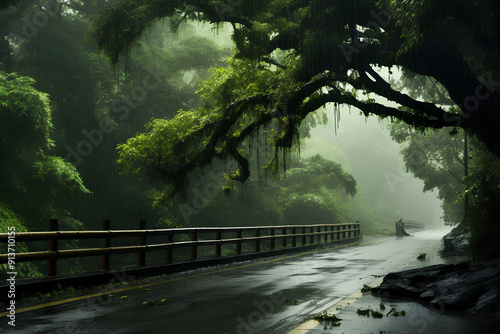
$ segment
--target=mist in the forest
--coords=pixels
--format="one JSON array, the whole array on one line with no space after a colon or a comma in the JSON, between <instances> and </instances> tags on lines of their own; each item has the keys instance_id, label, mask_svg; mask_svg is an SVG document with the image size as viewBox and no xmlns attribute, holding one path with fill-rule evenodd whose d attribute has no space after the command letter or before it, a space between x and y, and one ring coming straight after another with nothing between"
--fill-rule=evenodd
<instances>
[{"instance_id":1,"label":"mist in the forest","mask_svg":"<svg viewBox=\"0 0 500 334\"><path fill-rule=\"evenodd\" d=\"M333 104L327 105L328 124L315 127L311 132L311 137L305 140L302 152L304 158L320 153L324 157L341 163L344 168L355 177L359 184L359 190L355 200L364 201L374 209L377 214L390 220L398 219L418 221L431 226L442 225L440 202L435 191L423 192L423 182L407 172L404 162L400 154L401 146L392 140L387 129L388 121L373 117L366 118L356 109L341 105L336 112ZM335 119L340 115L339 122ZM337 130L334 121L338 124Z\"/></svg>"}]
</instances>

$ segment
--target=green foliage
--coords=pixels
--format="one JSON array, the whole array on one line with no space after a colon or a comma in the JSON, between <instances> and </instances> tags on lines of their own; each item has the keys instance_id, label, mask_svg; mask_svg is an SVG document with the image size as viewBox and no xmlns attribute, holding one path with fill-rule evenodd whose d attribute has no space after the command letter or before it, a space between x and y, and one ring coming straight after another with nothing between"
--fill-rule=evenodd
<instances>
[{"instance_id":1,"label":"green foliage","mask_svg":"<svg viewBox=\"0 0 500 334\"><path fill-rule=\"evenodd\" d=\"M48 217L58 217L63 220L61 228L82 228L82 221L88 229L101 228L102 219L110 219L114 228L133 228L138 220L146 220L153 225L159 217L151 207L147 184L138 184L132 176L119 175L116 166L116 146L143 129L144 124L153 118L170 118L181 108L190 109L199 104L199 98L193 94L201 80L208 77L208 68L222 64L221 58L230 56L230 49L223 49L210 33L198 35L203 29L200 25L186 24L179 28L176 34L165 33L164 25L177 24L168 18L150 25L148 37L137 41L136 47L125 57L119 57L114 69L110 68L108 60L95 52L94 40L89 37L90 17L101 9L105 3L100 1L61 3L61 15L51 19L31 38L16 46L13 39L11 52L16 72L35 78L34 88L50 94L53 126L52 138L54 145L50 155L63 157L76 164L81 179L92 192L61 196L53 201L65 200L59 203L65 210L51 209L37 215L44 221L35 223L30 219L26 219L37 229L46 229ZM55 177L64 183L74 185L77 179L70 176L69 169L74 167L69 165L65 171L55 171L62 166L55 162L46 160L44 167L47 190L59 192L58 182L48 183ZM82 142L88 139L82 131L95 133L100 130L101 121L111 126L109 131L101 132L103 138L93 141L90 153L79 160L70 155L71 150L77 151ZM15 20L10 22L4 30L23 35L21 19L31 19L33 11L40 10L35 3L17 9ZM145 8L137 8L138 13Z\"/></svg>"},{"instance_id":2,"label":"green foliage","mask_svg":"<svg viewBox=\"0 0 500 334\"><path fill-rule=\"evenodd\" d=\"M110 55L113 64L118 63L119 56L119 52L130 52L130 45L136 41L142 34L144 30L150 28L156 19L166 16L174 16L176 6L179 1L169 1L165 2L155 1L134 1L127 3L123 3L102 9L99 16L93 19L95 29L93 36L102 47L105 52Z\"/></svg>"},{"instance_id":3,"label":"green foliage","mask_svg":"<svg viewBox=\"0 0 500 334\"><path fill-rule=\"evenodd\" d=\"M468 177L465 178L465 183L461 199L468 201L467 210L466 226L471 233L470 244L475 259L482 260L500 258L500 251L497 243L500 236L500 159L488 151L484 146L480 146L473 156L474 160L474 168Z\"/></svg>"},{"instance_id":4,"label":"green foliage","mask_svg":"<svg viewBox=\"0 0 500 334\"><path fill-rule=\"evenodd\" d=\"M333 324L335 324L335 326L340 326L339 322L343 320L339 318L334 314L329 314L326 310L322 313L313 317L313 319L318 321L321 323L325 322Z\"/></svg>"},{"instance_id":5,"label":"green foliage","mask_svg":"<svg viewBox=\"0 0 500 334\"><path fill-rule=\"evenodd\" d=\"M300 224L306 221L319 223L342 222L348 222L347 216L351 213L350 206L346 203L347 197L356 195L356 181L353 176L343 170L341 166L334 162L325 159L318 155L300 161L297 167L291 168L287 173L286 179L281 182L282 194L278 200L282 209L285 221L290 224Z\"/></svg>"},{"instance_id":6,"label":"green foliage","mask_svg":"<svg viewBox=\"0 0 500 334\"><path fill-rule=\"evenodd\" d=\"M383 316L384 315L380 312L372 310L370 310L371 316L374 318L382 318Z\"/></svg>"},{"instance_id":7,"label":"green foliage","mask_svg":"<svg viewBox=\"0 0 500 334\"><path fill-rule=\"evenodd\" d=\"M50 218L60 218L62 227L78 228L82 224L73 218L65 208L71 201L75 193L88 193L76 169L61 158L49 155L55 144L50 136L53 129L48 95L39 91L34 88L35 81L28 77L0 72L0 152L1 160L0 173L2 180L0 187L0 232L8 232L13 226L16 232L24 232L29 230L46 229L42 224ZM16 263L16 270L20 277L31 277L41 275L37 267L30 263ZM26 243L16 242L15 251L20 253L29 251ZM2 275L7 272L7 264L1 266ZM7 252L6 247L2 252Z\"/></svg>"},{"instance_id":8,"label":"green foliage","mask_svg":"<svg viewBox=\"0 0 500 334\"><path fill-rule=\"evenodd\" d=\"M357 312L358 315L369 317L370 313L370 309L362 310L363 309L358 309Z\"/></svg>"},{"instance_id":9,"label":"green foliage","mask_svg":"<svg viewBox=\"0 0 500 334\"><path fill-rule=\"evenodd\" d=\"M305 192L322 187L330 190L339 189L344 190L346 195L355 196L356 192L356 181L353 176L348 173L342 168L340 164L331 161L324 158L319 155L316 155L300 162L299 165L288 172L286 182L285 184L292 189L301 189Z\"/></svg>"},{"instance_id":10,"label":"green foliage","mask_svg":"<svg viewBox=\"0 0 500 334\"><path fill-rule=\"evenodd\" d=\"M380 311L377 311L370 308L364 310L360 308L357 310L357 314L361 316L365 316L369 318L371 314L371 316L376 319L380 319L384 316L382 312L379 312L386 309L385 305L381 303L380 306ZM406 312L403 310L398 310L397 307L392 307L390 311L385 315L388 316L391 314L395 317L401 316L405 316Z\"/></svg>"},{"instance_id":11,"label":"green foliage","mask_svg":"<svg viewBox=\"0 0 500 334\"><path fill-rule=\"evenodd\" d=\"M498 153L498 132L492 127L477 126L482 122L472 122L468 112L441 106L451 100L460 107L481 80L481 75L498 72L498 54L496 46L489 41L499 32L493 16L498 6L486 0L469 3L453 0L441 1L343 0L334 2L316 1L299 2L282 0L227 3L221 4L206 0L194 2L177 0L166 2L147 2L123 1L106 9L94 20L93 35L99 47L116 63L120 54L127 54L138 39L158 18L165 17L176 23L191 19L211 23L216 27L222 22L229 23L233 26L233 40L236 46L235 60L242 61L230 70L214 71L214 79L203 90L205 105L217 114L226 116L204 126L204 139L211 144L192 161L192 165L203 165L218 153L216 142L225 142L227 137L232 138L222 149L223 154L230 154L240 165L239 179L245 180L249 177L246 158L236 153L236 148L246 137L274 119L279 121L284 113L288 114L276 139L276 147L289 149L298 135L300 124L307 115L328 103L347 104L361 109L365 115L396 118L416 127L442 128L456 122L458 126L484 134L480 137L489 144L489 149ZM402 87L396 85L392 87L379 73L377 66L398 67L410 76L413 72L421 74L410 89L410 97L402 92ZM500 97L495 93L490 103L484 106L485 111L473 113L485 121L495 112L495 101ZM370 97L372 92L402 106L391 107ZM427 86L430 76L437 91L429 94L418 93L419 89ZM187 166L179 174L195 168ZM487 59L486 65L482 63L481 54ZM244 123L240 119L243 114L247 116ZM232 137L240 131L237 140ZM218 131L211 130L217 125ZM178 23L171 27L177 29Z\"/></svg>"},{"instance_id":12,"label":"green foliage","mask_svg":"<svg viewBox=\"0 0 500 334\"><path fill-rule=\"evenodd\" d=\"M143 173L154 180L160 180L166 184L157 202L163 202L187 187L188 174L211 163L215 159L235 159L240 169L230 174L235 180L244 181L250 177L249 161L241 147L244 142L262 130L267 131L270 146L286 150L299 142L300 126L308 115L329 102L344 103L358 107L367 115L373 113L383 117L397 117L414 126L442 127L446 124L438 120L447 115L445 110L407 98L382 84L375 87L365 72L381 83L382 78L372 69L358 67L345 53L329 51L350 40L355 26L364 26L373 21L372 13L387 4L381 1L341 1L334 4L321 2L293 3L277 0L252 6L233 4L227 8L227 15L216 13L218 7L209 1L154 3L124 1L105 9L94 21L93 35L99 47L107 53L113 63L117 63L120 54L130 54L130 49L159 17L168 17L174 24L189 19L218 23L222 21L233 23L233 40L236 45L236 54L229 62L229 67L213 69L211 78L201 85L198 92L202 100L202 107L186 111L181 110L171 121L155 120L150 123L148 133L142 134L119 146L120 161L126 171ZM393 56L404 47L394 35L398 30L384 25L385 33L378 31L370 41L369 47L372 52L363 53L364 58L374 53L376 59L363 61L369 63L398 64ZM373 92L399 103L405 108L396 109L383 106L360 92ZM275 169L279 164L276 154L268 166ZM187 13L180 18L174 8ZM424 83L416 83L414 91ZM426 12L422 11L417 14L423 16ZM401 21L407 18L396 16ZM179 27L173 24L174 31Z\"/></svg>"},{"instance_id":13,"label":"green foliage","mask_svg":"<svg viewBox=\"0 0 500 334\"><path fill-rule=\"evenodd\" d=\"M142 307L151 307L155 306L164 305L167 301L167 299L163 299L159 301L157 301L151 300L143 302L142 305Z\"/></svg>"},{"instance_id":14,"label":"green foliage","mask_svg":"<svg viewBox=\"0 0 500 334\"><path fill-rule=\"evenodd\" d=\"M364 284L362 289L361 290L362 293L370 292L372 289L371 287L365 284Z\"/></svg>"},{"instance_id":15,"label":"green foliage","mask_svg":"<svg viewBox=\"0 0 500 334\"><path fill-rule=\"evenodd\" d=\"M11 6L14 6L22 0L2 0L2 2L0 4L0 10L2 10Z\"/></svg>"},{"instance_id":16,"label":"green foliage","mask_svg":"<svg viewBox=\"0 0 500 334\"><path fill-rule=\"evenodd\" d=\"M11 210L8 206L3 203L0 197L0 233L6 233L10 231L19 232L27 232L26 223L22 218ZM15 266L18 277L32 277L41 275L37 268L32 264L28 262L18 262ZM22 242L15 242L14 247L15 253L20 253L28 251L26 244ZM6 273L13 270L8 270L8 263L0 264L0 278L3 279L8 278ZM7 243L2 243L0 249L0 253L4 254L8 253Z\"/></svg>"},{"instance_id":17,"label":"green foliage","mask_svg":"<svg viewBox=\"0 0 500 334\"><path fill-rule=\"evenodd\" d=\"M74 225L79 223L70 217L68 213L63 209L64 205L68 205L74 193L88 193L78 173L74 167L60 158L49 155L50 151L54 145L50 135L53 129L48 96L35 89L33 79L12 74L0 73L0 132L2 139L0 146L1 161L0 174L3 178L0 187L0 196L3 200L14 212L22 217L28 228L39 228L41 218L47 221L50 217L63 219L62 224Z\"/></svg>"},{"instance_id":18,"label":"green foliage","mask_svg":"<svg viewBox=\"0 0 500 334\"><path fill-rule=\"evenodd\" d=\"M27 230L25 226L25 222L22 221L22 218L17 215L7 206L0 201L0 214L2 219L0 221L0 229L3 233L7 233L9 227L14 227L16 232L26 232Z\"/></svg>"},{"instance_id":19,"label":"green foliage","mask_svg":"<svg viewBox=\"0 0 500 334\"><path fill-rule=\"evenodd\" d=\"M118 162L122 164L125 172L141 173L151 179L156 180L161 179L166 186L157 200L159 204L187 187L188 181L188 174L196 168L203 168L212 162L214 158L226 161L233 158L238 164L240 169L229 174L233 180L246 181L250 175L247 154L241 147L244 142L264 128L264 146L290 148L294 142L298 142L298 127L301 122L300 116L284 114L273 122L277 111L271 108L287 108L280 103L294 88L287 71L280 71L251 60L238 60L233 58L229 60L229 67L214 69L211 78L201 84L198 93L202 100L200 108L187 111L181 110L170 120L154 119L146 126L148 133L141 133L118 146L119 158ZM268 166L277 165L278 150ZM226 101L235 101L229 105Z\"/></svg>"},{"instance_id":20,"label":"green foliage","mask_svg":"<svg viewBox=\"0 0 500 334\"><path fill-rule=\"evenodd\" d=\"M401 37L404 42L399 50L398 55L410 54L420 47L428 40L447 40L457 46L464 56L465 60L469 62L471 67L479 73L485 70L494 68L498 72L498 66L492 63L499 55L493 54L489 48L476 41L480 38L494 38L494 32L490 27L496 19L495 8L492 8L492 2L485 0L471 1L443 0L405 1L386 0L378 2L381 8L392 6L396 9L395 19L398 27L401 31Z\"/></svg>"},{"instance_id":21,"label":"green foliage","mask_svg":"<svg viewBox=\"0 0 500 334\"><path fill-rule=\"evenodd\" d=\"M25 158L34 158L33 154L40 154L45 150L53 147L53 142L50 138L50 134L53 129L51 121L48 95L37 91L33 86L35 82L32 78L26 77L0 72L0 116L2 120L0 128L3 138L0 148L0 155L3 157L12 157L17 150L21 149L19 156ZM30 129L30 131L18 131L22 128Z\"/></svg>"},{"instance_id":22,"label":"green foliage","mask_svg":"<svg viewBox=\"0 0 500 334\"><path fill-rule=\"evenodd\" d=\"M392 307L390 311L385 315L388 316L391 314L395 317L404 316L406 316L406 312L404 310L400 310L396 307Z\"/></svg>"}]
</instances>

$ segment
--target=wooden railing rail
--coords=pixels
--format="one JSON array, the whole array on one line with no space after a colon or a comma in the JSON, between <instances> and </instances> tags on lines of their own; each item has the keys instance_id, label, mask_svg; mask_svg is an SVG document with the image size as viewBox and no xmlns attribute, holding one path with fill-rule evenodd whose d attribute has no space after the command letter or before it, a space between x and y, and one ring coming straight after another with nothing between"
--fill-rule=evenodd
<instances>
[{"instance_id":1,"label":"wooden railing rail","mask_svg":"<svg viewBox=\"0 0 500 334\"><path fill-rule=\"evenodd\" d=\"M403 222L403 227L409 229L424 229L425 227L424 223L407 221L408 222Z\"/></svg>"},{"instance_id":2,"label":"wooden railing rail","mask_svg":"<svg viewBox=\"0 0 500 334\"><path fill-rule=\"evenodd\" d=\"M275 251L276 240L282 239L282 247L287 248L291 240L291 247L296 247L299 241L304 247L309 239L309 245L316 243L324 243L347 239L357 239L360 235L360 223L334 224L299 225L271 226L233 227L209 227L162 229L146 229L146 223L141 221L139 230L111 230L109 220L103 221L103 231L58 231L58 225L57 220L50 220L50 232L22 232L14 234L16 242L37 241L48 241L48 251L16 253L15 258L16 262L22 262L42 260L48 260L48 276L57 276L57 259L90 256L101 256L101 270L110 271L110 255L130 253L138 253L138 266L146 266L146 251L166 250L165 262L173 263L172 249L178 248L191 247L191 260L198 260L198 247L215 245L215 257L222 257L222 245L235 244L236 255L242 253L242 243L249 242L254 242L254 249L256 253L263 251L263 241L270 240L269 245L266 250ZM58 240L69 240L92 239L102 239L102 247L77 249L59 250ZM115 238L137 237L138 245L126 246L110 246ZM161 243L148 244L149 238L154 236L165 236L165 242ZM214 239L203 240L200 236L207 233L216 234ZM0 242L7 242L9 237L8 233L0 233ZM0 254L0 264L8 262L8 254ZM175 235L183 235L190 240L174 241ZM242 236L248 232L254 232L254 236ZM232 236L224 238L229 233L236 234L236 237Z\"/></svg>"}]
</instances>

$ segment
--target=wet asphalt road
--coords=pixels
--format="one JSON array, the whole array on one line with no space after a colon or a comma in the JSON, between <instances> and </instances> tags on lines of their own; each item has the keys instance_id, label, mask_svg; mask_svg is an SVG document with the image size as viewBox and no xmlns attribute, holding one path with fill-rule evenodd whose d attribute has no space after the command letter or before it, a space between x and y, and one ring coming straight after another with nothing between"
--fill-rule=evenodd
<instances>
[{"instance_id":1,"label":"wet asphalt road","mask_svg":"<svg viewBox=\"0 0 500 334\"><path fill-rule=\"evenodd\" d=\"M198 333L232 334L287 333L316 314L331 307L343 298L352 294L381 275L396 271L444 262L437 254L441 238L448 230L426 230L413 233L413 237L384 237L364 238L360 245L349 247L241 263L215 268L198 270L187 273L165 276L146 281L144 285L153 282L149 287L114 293L115 298L92 298L17 314L15 329L7 325L8 318L3 317L0 326L0 333L46 333L69 334L84 333L93 334L114 333L118 334L147 333L189 334ZM427 252L427 261L420 261L415 258L423 252ZM159 302L163 300L163 305L143 306L145 302Z\"/></svg>"}]
</instances>

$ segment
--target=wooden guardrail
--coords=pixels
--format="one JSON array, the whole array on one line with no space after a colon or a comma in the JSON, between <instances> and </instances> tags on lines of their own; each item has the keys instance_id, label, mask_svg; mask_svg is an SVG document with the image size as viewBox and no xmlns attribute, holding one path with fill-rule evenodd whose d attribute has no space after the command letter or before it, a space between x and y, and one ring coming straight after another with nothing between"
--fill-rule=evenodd
<instances>
[{"instance_id":1,"label":"wooden guardrail","mask_svg":"<svg viewBox=\"0 0 500 334\"><path fill-rule=\"evenodd\" d=\"M421 222L411 221L403 221L403 227L407 229L423 229L425 228L425 224Z\"/></svg>"},{"instance_id":2,"label":"wooden guardrail","mask_svg":"<svg viewBox=\"0 0 500 334\"><path fill-rule=\"evenodd\" d=\"M176 248L191 247L191 260L195 261L198 257L198 247L210 245L215 246L215 257L222 257L222 245L235 244L236 255L242 254L242 242L254 242L254 252L262 252L262 241L270 240L268 250L276 250L276 241L281 240L281 247L287 248L291 240L291 247L297 247L299 242L302 246L329 242L360 237L360 223L336 224L301 225L241 227L206 227L163 229L146 229L145 221L141 221L139 230L110 230L110 222L105 220L101 231L58 231L58 220L50 220L50 232L21 232L15 234L15 242L36 241L48 241L48 251L16 253L15 258L16 263L40 260L48 260L48 276L57 276L57 259L90 256L101 256L101 270L110 271L110 255L130 253L138 253L138 266L146 266L146 260L145 253L149 251L166 250L165 262L173 263L172 250ZM102 247L96 248L58 250L58 240L69 240L92 239L102 239ZM127 246L111 246L113 239L124 237L137 237L137 245ZM151 236L165 236L165 242L150 244L146 243ZM0 232L0 243L8 242L9 234ZM215 234L215 239L203 240L200 236L208 233ZM0 254L0 264L8 262L8 254ZM184 241L174 241L174 236L184 235ZM243 237L243 233L253 232L253 236ZM228 233L236 234L236 237L227 237Z\"/></svg>"}]
</instances>

